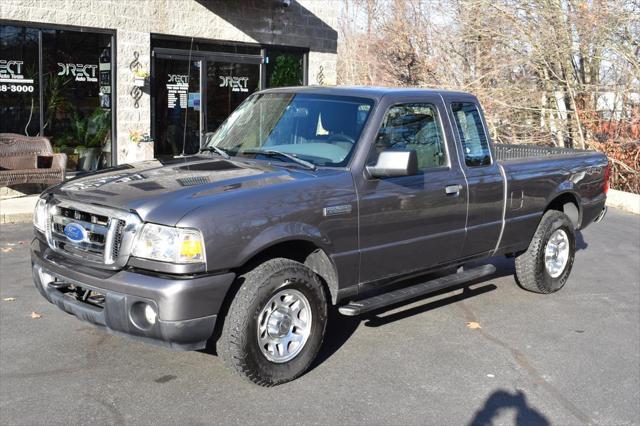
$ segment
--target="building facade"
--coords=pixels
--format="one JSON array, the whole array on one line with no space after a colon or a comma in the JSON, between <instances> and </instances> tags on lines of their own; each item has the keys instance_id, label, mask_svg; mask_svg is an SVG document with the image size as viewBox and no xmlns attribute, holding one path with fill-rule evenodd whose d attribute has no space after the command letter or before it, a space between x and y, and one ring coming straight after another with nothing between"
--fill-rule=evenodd
<instances>
[{"instance_id":1,"label":"building facade","mask_svg":"<svg viewBox=\"0 0 640 426\"><path fill-rule=\"evenodd\" d=\"M247 96L262 88L310 84L335 84L338 0L3 0L0 4L0 132L48 136L56 151L68 153L70 171L87 171L127 162L194 154L200 145Z\"/></svg>"}]
</instances>

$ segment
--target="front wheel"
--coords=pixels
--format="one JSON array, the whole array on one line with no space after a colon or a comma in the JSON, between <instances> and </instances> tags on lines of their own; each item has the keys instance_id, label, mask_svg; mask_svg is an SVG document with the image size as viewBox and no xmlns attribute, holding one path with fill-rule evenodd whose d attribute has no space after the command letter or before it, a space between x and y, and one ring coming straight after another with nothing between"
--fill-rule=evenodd
<instances>
[{"instance_id":1,"label":"front wheel","mask_svg":"<svg viewBox=\"0 0 640 426\"><path fill-rule=\"evenodd\" d=\"M560 290L565 284L571 271L575 255L575 233L573 225L569 218L562 212L551 210L544 214L533 237L527 250L515 258L516 276L519 285L526 290L539 293L551 293Z\"/></svg>"},{"instance_id":2,"label":"front wheel","mask_svg":"<svg viewBox=\"0 0 640 426\"><path fill-rule=\"evenodd\" d=\"M327 322L327 302L323 288L318 278L310 269L295 261L279 258L265 262L238 278L240 287L230 306L218 344L219 353L228 366L243 377L256 384L263 386L272 386L290 381L302 375L309 367L315 358L321 346Z\"/></svg>"}]
</instances>

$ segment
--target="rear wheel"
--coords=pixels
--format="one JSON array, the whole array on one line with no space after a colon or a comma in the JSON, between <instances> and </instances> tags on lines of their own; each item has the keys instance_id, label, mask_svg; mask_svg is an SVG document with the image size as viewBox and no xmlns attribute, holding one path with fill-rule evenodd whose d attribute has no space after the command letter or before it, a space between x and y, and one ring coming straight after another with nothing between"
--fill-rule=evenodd
<instances>
[{"instance_id":1,"label":"rear wheel","mask_svg":"<svg viewBox=\"0 0 640 426\"><path fill-rule=\"evenodd\" d=\"M517 283L524 289L539 293L551 293L559 290L564 286L570 274L575 256L575 232L571 220L562 212L550 210L544 214L527 250L515 258Z\"/></svg>"},{"instance_id":2,"label":"rear wheel","mask_svg":"<svg viewBox=\"0 0 640 426\"><path fill-rule=\"evenodd\" d=\"M327 303L323 288L317 276L309 269L300 263L287 259L271 259L238 278L241 285L229 309L218 344L219 353L229 367L243 377L261 386L272 386L295 379L307 370L315 358L321 346L327 321Z\"/></svg>"}]
</instances>

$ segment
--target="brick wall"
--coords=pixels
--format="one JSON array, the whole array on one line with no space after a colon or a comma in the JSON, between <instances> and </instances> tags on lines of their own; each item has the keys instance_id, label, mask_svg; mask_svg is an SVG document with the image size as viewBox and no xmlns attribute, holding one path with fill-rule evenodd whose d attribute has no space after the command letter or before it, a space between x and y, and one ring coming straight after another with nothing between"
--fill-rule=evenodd
<instances>
[{"instance_id":1,"label":"brick wall","mask_svg":"<svg viewBox=\"0 0 640 426\"><path fill-rule=\"evenodd\" d=\"M0 0L0 19L111 29L116 30L117 59L117 82L116 105L118 152L118 162L143 159L144 153L136 151L136 146L128 142L128 135L131 130L150 132L150 95L145 93L139 101L139 107L135 108L133 99L129 93L133 86L133 76L128 66L134 58L134 52L138 52L142 70L150 71L150 33L157 33L211 39L305 47L311 49L309 56L309 84L336 84L337 23L339 0L294 0L290 8L283 8L279 0L104 0Z\"/></svg>"}]
</instances>

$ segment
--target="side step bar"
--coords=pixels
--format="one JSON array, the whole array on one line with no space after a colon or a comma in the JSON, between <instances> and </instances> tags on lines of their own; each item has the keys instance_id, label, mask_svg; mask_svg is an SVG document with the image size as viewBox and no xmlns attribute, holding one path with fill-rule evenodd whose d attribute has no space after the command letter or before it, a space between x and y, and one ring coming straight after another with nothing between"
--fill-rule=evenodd
<instances>
[{"instance_id":1,"label":"side step bar","mask_svg":"<svg viewBox=\"0 0 640 426\"><path fill-rule=\"evenodd\" d=\"M351 302L338 308L341 314L348 316L357 316L384 307L412 299L450 287L487 276L495 273L496 269L494 265L485 265L468 270L415 285L395 290L365 299Z\"/></svg>"}]
</instances>

